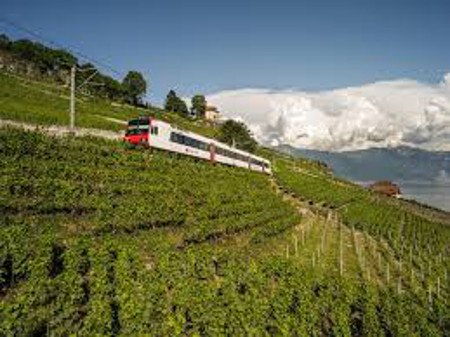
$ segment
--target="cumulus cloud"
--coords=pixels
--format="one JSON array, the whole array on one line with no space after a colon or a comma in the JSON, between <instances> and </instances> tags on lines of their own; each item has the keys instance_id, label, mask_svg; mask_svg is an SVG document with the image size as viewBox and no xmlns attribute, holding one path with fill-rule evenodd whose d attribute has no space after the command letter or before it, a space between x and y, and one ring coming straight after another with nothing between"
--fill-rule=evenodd
<instances>
[{"instance_id":1,"label":"cumulus cloud","mask_svg":"<svg viewBox=\"0 0 450 337\"><path fill-rule=\"evenodd\" d=\"M278 91L263 89L245 89L218 92L207 96L208 102L218 107L226 118L240 119L246 123L260 142L271 145L288 144L297 147L322 150L339 151L362 149L373 147L382 147L406 145L431 150L450 150L450 73L445 76L440 84L429 84L407 79L377 82L357 87L350 87L328 91L310 92L290 90Z\"/></svg>"}]
</instances>

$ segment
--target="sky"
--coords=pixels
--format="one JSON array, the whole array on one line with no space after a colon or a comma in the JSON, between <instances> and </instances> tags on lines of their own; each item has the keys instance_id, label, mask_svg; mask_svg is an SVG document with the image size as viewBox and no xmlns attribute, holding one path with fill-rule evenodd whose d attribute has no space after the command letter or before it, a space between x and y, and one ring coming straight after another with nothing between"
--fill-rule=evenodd
<instances>
[{"instance_id":1,"label":"sky","mask_svg":"<svg viewBox=\"0 0 450 337\"><path fill-rule=\"evenodd\" d=\"M148 97L149 101L160 105L171 88L185 98L201 92L216 103L226 116L242 119L250 124L254 133L263 132L270 126L275 135L264 139L268 142L290 142L298 146L317 148L320 142L333 142L338 133L341 146L326 145L321 148L340 150L395 143L392 139L376 142L382 135L361 129L361 122L370 130L385 127L380 122L385 115L396 121L394 128L413 115L407 129L394 136L399 144L407 143L439 149L446 146L450 132L442 129L438 140L411 140L407 134L420 127L430 134L447 122L450 111L445 77L450 70L450 1L379 0L375 1L265 1L218 1L194 0L190 1L84 0L73 1L55 0L0 0L1 16L34 31L51 40L70 47L105 63L124 74L129 70L139 70L150 83ZM419 89L420 102L404 109L398 99L392 104L382 99L383 95L394 93L390 90L404 90L400 96L408 102L416 100ZM288 132L284 126L275 131L273 119L267 126L267 118L273 118L274 110L285 117L281 123L295 125ZM259 90L264 97L252 95L243 97L244 103L237 105L231 92L247 94L249 90ZM13 37L27 37L22 33L0 21L0 29ZM356 114L359 123L343 123L337 131L332 128L335 123ZM350 131L364 134L361 139L342 141L342 135ZM430 117L430 103L439 101L437 115ZM310 129L294 127L302 123L310 123ZM278 93L274 108L273 93ZM370 94L364 88L378 91ZM405 83L414 87L405 90ZM362 113L360 104L366 105ZM254 121L265 120L265 124Z\"/></svg>"}]
</instances>

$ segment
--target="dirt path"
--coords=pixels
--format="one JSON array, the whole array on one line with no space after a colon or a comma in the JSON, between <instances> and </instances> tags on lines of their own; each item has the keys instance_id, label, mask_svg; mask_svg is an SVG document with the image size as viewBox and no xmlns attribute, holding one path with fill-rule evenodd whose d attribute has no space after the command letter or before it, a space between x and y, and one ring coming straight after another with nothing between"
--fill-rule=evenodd
<instances>
[{"instance_id":1,"label":"dirt path","mask_svg":"<svg viewBox=\"0 0 450 337\"><path fill-rule=\"evenodd\" d=\"M54 136L64 136L72 134L70 128L66 126L54 125L39 125L9 120L0 119L0 127L7 126L25 129L25 130L38 131ZM118 132L111 131L99 129L89 128L81 128L77 127L72 131L77 136L91 136L113 140L117 140L121 138L122 134Z\"/></svg>"}]
</instances>

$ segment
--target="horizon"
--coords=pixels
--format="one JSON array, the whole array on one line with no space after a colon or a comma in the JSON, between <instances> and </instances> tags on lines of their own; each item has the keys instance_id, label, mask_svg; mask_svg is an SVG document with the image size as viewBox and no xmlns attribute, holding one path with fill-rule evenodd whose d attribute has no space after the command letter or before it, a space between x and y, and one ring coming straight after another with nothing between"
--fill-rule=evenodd
<instances>
[{"instance_id":1,"label":"horizon","mask_svg":"<svg viewBox=\"0 0 450 337\"><path fill-rule=\"evenodd\" d=\"M447 40L450 35L450 3L443 1L422 2L416 1L376 2L347 1L336 3L331 1L311 2L288 1L281 5L266 1L239 3L212 4L205 1L165 3L155 1L107 2L103 0L94 2L81 1L71 4L50 0L38 3L20 0L3 4L4 18L21 25L45 38L100 61L120 73L112 76L121 80L129 69L140 71L150 85L146 97L153 104L161 106L168 91L174 89L179 96L187 99L197 93L204 94L210 103L219 107L225 117L243 120L247 123L257 139L264 144L288 143L293 146L322 150L338 151L404 145L430 150L450 150L450 47ZM0 20L0 29L13 38L37 39ZM111 75L110 68L99 66L101 70Z\"/></svg>"},{"instance_id":2,"label":"horizon","mask_svg":"<svg viewBox=\"0 0 450 337\"><path fill-rule=\"evenodd\" d=\"M429 83L437 83L449 70L450 47L447 42L450 31L448 20L450 5L447 1L434 1L424 4L419 1L382 2L375 5L367 1L345 1L338 4L332 1L310 2L287 1L282 6L268 1L244 3L210 4L205 1L171 3L135 1L125 3L98 1L94 2L78 1L76 6L53 0L35 2L21 0L3 3L4 17L63 45L72 47L125 73L129 70L140 70L150 82L149 100L161 104L168 90L175 89L182 96L191 96L197 93L212 94L220 91L247 88L265 88L279 90L321 91L357 86L380 81L408 78ZM14 38L26 36L2 22L0 27Z\"/></svg>"}]
</instances>

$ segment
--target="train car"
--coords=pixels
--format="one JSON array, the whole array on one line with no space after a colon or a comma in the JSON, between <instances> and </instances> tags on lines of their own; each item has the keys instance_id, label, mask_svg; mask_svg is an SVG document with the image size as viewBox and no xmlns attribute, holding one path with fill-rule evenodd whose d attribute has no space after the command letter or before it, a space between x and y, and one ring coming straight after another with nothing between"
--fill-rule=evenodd
<instances>
[{"instance_id":1,"label":"train car","mask_svg":"<svg viewBox=\"0 0 450 337\"><path fill-rule=\"evenodd\" d=\"M255 171L271 174L271 169L270 162L263 158L229 146L225 144L209 138L191 132L178 129L170 124L156 119L145 117L140 118L129 121L124 140L132 144L155 148L183 154L227 165L245 168Z\"/></svg>"}]
</instances>

